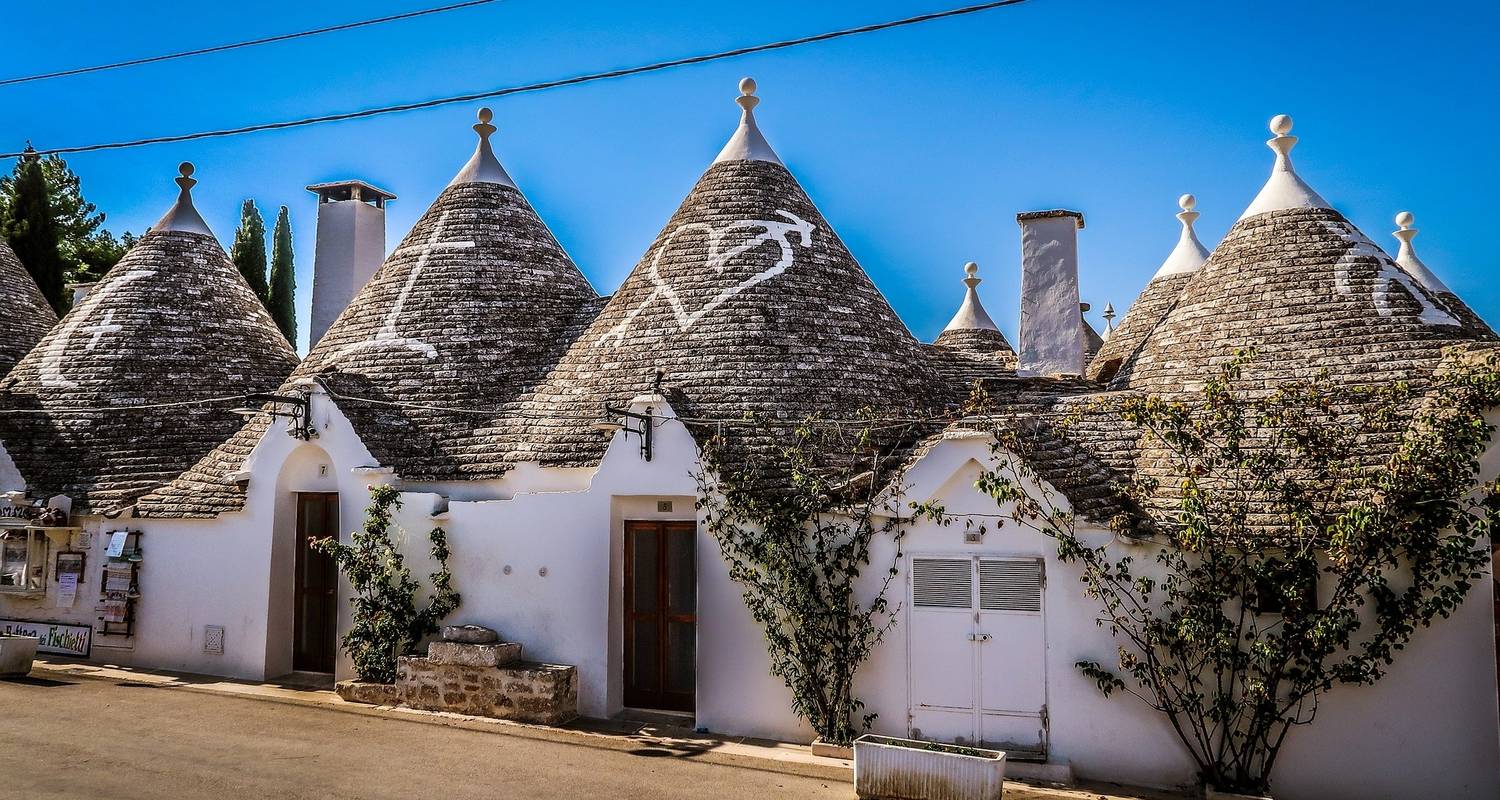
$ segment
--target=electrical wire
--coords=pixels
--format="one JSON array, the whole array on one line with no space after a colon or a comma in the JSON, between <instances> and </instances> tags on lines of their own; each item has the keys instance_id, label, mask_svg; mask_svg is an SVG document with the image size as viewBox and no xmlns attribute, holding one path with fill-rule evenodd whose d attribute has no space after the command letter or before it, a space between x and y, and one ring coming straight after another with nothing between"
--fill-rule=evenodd
<instances>
[{"instance_id":1,"label":"electrical wire","mask_svg":"<svg viewBox=\"0 0 1500 800\"><path fill-rule=\"evenodd\" d=\"M36 414L45 415L79 413L94 413L156 409L235 402L245 402L248 398L244 393L226 396L162 403L139 405L118 405L87 407L16 408L8 408L0 409L0 414Z\"/></svg>"},{"instance_id":2,"label":"electrical wire","mask_svg":"<svg viewBox=\"0 0 1500 800\"><path fill-rule=\"evenodd\" d=\"M167 61L285 41L317 35L354 29L494 3L500 0L468 0L463 2L371 19L245 41L117 62L4 79L0 79L0 86L5 86L92 73Z\"/></svg>"},{"instance_id":3,"label":"electrical wire","mask_svg":"<svg viewBox=\"0 0 1500 800\"><path fill-rule=\"evenodd\" d=\"M30 154L43 155L91 152L224 137L358 119L579 85L599 81L626 77L833 40L868 33L908 26L1022 4L1029 0L995 0L989 2L899 19L722 51L715 53L656 62L650 64L474 93L306 118L223 129L115 142L19 152L0 153L0 158L14 158Z\"/></svg>"}]
</instances>

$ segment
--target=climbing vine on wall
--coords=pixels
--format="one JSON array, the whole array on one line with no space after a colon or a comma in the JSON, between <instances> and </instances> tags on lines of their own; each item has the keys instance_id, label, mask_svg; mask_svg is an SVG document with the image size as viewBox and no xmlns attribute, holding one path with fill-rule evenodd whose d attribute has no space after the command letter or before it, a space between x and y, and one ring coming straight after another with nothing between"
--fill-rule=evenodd
<instances>
[{"instance_id":1,"label":"climbing vine on wall","mask_svg":"<svg viewBox=\"0 0 1500 800\"><path fill-rule=\"evenodd\" d=\"M1246 350L1220 367L1190 401L1130 395L1109 409L1086 407L1042 438L1023 420L992 419L998 465L976 484L1002 506L1002 520L1054 538L1060 560L1075 570L1087 595L1099 603L1099 622L1119 643L1115 664L1083 659L1076 666L1106 694L1129 693L1164 715L1199 768L1202 780L1224 791L1266 792L1278 754L1291 728L1313 723L1322 697L1339 685L1379 682L1417 631L1453 614L1489 565L1488 539L1500 514L1497 484L1481 482L1479 459L1494 433L1483 414L1500 403L1500 378L1493 353L1453 356L1423 394L1406 386L1350 387L1321 376L1272 390L1240 386L1256 355ZM1138 447L1159 465L1120 486L1141 512L1114 520L1123 545L1082 525L1032 466L1037 443L1098 412L1113 414L1139 433Z\"/></svg>"},{"instance_id":2,"label":"climbing vine on wall","mask_svg":"<svg viewBox=\"0 0 1500 800\"><path fill-rule=\"evenodd\" d=\"M392 513L401 507L398 491L385 485L370 488L371 500L362 528L353 533L349 545L330 537L314 541L313 547L332 556L352 587L352 623L341 644L354 663L356 673L361 680L393 684L397 674L397 656L411 654L425 637L437 631L439 622L460 605L460 595L452 588L452 575L448 566L449 551L444 530L435 526L428 534L431 555L439 567L429 575L433 593L425 606L419 607L418 594L421 587L404 563L404 557L391 537Z\"/></svg>"},{"instance_id":3,"label":"climbing vine on wall","mask_svg":"<svg viewBox=\"0 0 1500 800\"><path fill-rule=\"evenodd\" d=\"M772 674L782 679L791 692L793 710L826 741L846 744L874 721L854 692L855 673L895 623L896 609L888 595L899 564L907 520L899 513L902 467L892 456L891 442L902 439L887 427L876 435L872 416L866 422L835 424L812 418L788 430L765 425L745 437L775 443L766 447L729 449L722 438L711 438L703 448L705 469L698 473L700 514L708 531L714 536L753 618L764 630ZM871 564L872 548L882 536L893 543L890 563Z\"/></svg>"}]
</instances>

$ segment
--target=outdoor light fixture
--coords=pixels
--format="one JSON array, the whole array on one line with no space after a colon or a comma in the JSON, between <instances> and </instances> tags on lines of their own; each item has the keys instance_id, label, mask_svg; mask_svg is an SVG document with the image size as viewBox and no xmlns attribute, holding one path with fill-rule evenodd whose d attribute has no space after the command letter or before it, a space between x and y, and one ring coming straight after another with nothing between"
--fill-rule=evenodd
<instances>
[{"instance_id":1,"label":"outdoor light fixture","mask_svg":"<svg viewBox=\"0 0 1500 800\"><path fill-rule=\"evenodd\" d=\"M269 393L254 393L245 395L244 400L246 405L232 409L233 413L249 418L264 412L275 418L286 418L291 420L290 432L299 439L310 440L315 435L310 418L310 398L302 395L281 395ZM263 408L266 403L272 404L269 409Z\"/></svg>"},{"instance_id":2,"label":"outdoor light fixture","mask_svg":"<svg viewBox=\"0 0 1500 800\"><path fill-rule=\"evenodd\" d=\"M604 407L604 417L592 424L594 428L602 432L607 438L622 430L627 434L635 434L641 436L641 454L644 460L648 462L652 460L652 422L654 418L651 414L642 414L633 412L628 409L616 408L606 403ZM634 420L640 423L639 427L630 427L628 420ZM624 418L627 422L619 421L620 416Z\"/></svg>"}]
</instances>

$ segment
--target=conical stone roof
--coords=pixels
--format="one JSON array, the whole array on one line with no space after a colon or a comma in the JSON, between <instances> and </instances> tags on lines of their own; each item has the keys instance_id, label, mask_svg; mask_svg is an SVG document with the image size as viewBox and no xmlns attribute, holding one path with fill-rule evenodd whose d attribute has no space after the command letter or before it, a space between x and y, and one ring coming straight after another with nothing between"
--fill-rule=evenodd
<instances>
[{"instance_id":1,"label":"conical stone roof","mask_svg":"<svg viewBox=\"0 0 1500 800\"><path fill-rule=\"evenodd\" d=\"M959 309L934 342L936 346L965 354L989 358L1005 362L1009 367L1014 368L1016 361L1016 354L1008 341L985 309L977 293L977 286L983 281L978 275L978 264L969 261L965 266L965 295Z\"/></svg>"},{"instance_id":2,"label":"conical stone roof","mask_svg":"<svg viewBox=\"0 0 1500 800\"><path fill-rule=\"evenodd\" d=\"M1414 217L1410 212L1402 211L1394 218L1399 229L1392 233L1400 242L1395 262L1419 284L1440 302L1442 306L1469 327L1478 330L1493 332L1487 324L1460 298L1439 279L1436 275L1417 255L1412 241L1419 231L1413 227Z\"/></svg>"},{"instance_id":3,"label":"conical stone roof","mask_svg":"<svg viewBox=\"0 0 1500 800\"><path fill-rule=\"evenodd\" d=\"M71 495L75 512L104 513L129 505L137 496L173 478L232 435L244 421L229 411L244 394L275 389L296 365L296 354L191 204L192 165L183 163L179 201L0 383L0 440L34 495Z\"/></svg>"},{"instance_id":4,"label":"conical stone roof","mask_svg":"<svg viewBox=\"0 0 1500 800\"><path fill-rule=\"evenodd\" d=\"M1201 268L1210 254L1196 236L1193 224L1199 215L1195 210L1197 200L1191 195L1182 195L1179 199L1180 212L1176 215L1183 226L1177 244L1137 298L1128 308L1124 317L1089 363L1086 375L1093 380L1108 381L1115 375L1124 361L1130 357L1174 304L1191 277Z\"/></svg>"},{"instance_id":5,"label":"conical stone roof","mask_svg":"<svg viewBox=\"0 0 1500 800\"><path fill-rule=\"evenodd\" d=\"M1466 324L1338 212L1328 207L1290 168L1290 120L1279 117L1273 123L1278 160L1270 182L1182 291L1182 296L1121 367L1111 386L1171 394L1197 385L1212 366L1241 348L1255 347L1260 355L1251 372L1256 380L1271 385L1290 380L1310 378L1326 368L1335 379L1358 383L1425 380L1437 365L1442 348L1461 341L1494 340L1488 329Z\"/></svg>"},{"instance_id":6,"label":"conical stone roof","mask_svg":"<svg viewBox=\"0 0 1500 800\"><path fill-rule=\"evenodd\" d=\"M495 131L488 108L482 110L476 130L481 137L474 155L325 334L297 371L297 376L319 376L374 457L409 481L499 477L508 466L493 444L474 432L490 421L473 410L505 409L540 381L576 330L575 316L593 311L596 294L490 150L489 137Z\"/></svg>"},{"instance_id":7,"label":"conical stone roof","mask_svg":"<svg viewBox=\"0 0 1500 800\"><path fill-rule=\"evenodd\" d=\"M24 266L4 239L0 237L0 307L5 308L5 324L0 327L0 378L8 373L21 358L36 345L57 321L57 316Z\"/></svg>"},{"instance_id":8,"label":"conical stone roof","mask_svg":"<svg viewBox=\"0 0 1500 800\"><path fill-rule=\"evenodd\" d=\"M754 118L754 82L741 82L743 117L739 130L687 196L618 291L562 358L506 435L513 458L561 466L588 466L598 462L607 443L590 424L602 417L604 403L622 404L651 389L656 371L664 371L668 395L679 417L706 422L736 423L753 412L794 424L815 413L846 419L867 406L889 413L911 410L938 382L921 348L760 133ZM731 448L755 445L733 424L724 429Z\"/></svg>"}]
</instances>

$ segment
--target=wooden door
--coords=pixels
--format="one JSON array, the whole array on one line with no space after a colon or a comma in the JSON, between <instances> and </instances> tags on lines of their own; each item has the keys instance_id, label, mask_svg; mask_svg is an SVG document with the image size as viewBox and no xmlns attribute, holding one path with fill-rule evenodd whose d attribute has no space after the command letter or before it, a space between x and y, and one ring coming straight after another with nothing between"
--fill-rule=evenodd
<instances>
[{"instance_id":1,"label":"wooden door","mask_svg":"<svg viewBox=\"0 0 1500 800\"><path fill-rule=\"evenodd\" d=\"M683 711L694 711L696 680L696 592L695 553L696 525L692 522L629 522L625 530L625 586L624 619L625 705L637 708Z\"/></svg>"},{"instance_id":2,"label":"wooden door","mask_svg":"<svg viewBox=\"0 0 1500 800\"><path fill-rule=\"evenodd\" d=\"M338 536L338 493L297 493L296 547L294 589L294 630L293 669L298 671L333 672L336 657L338 602L338 569L333 557L310 548L311 540Z\"/></svg>"}]
</instances>

